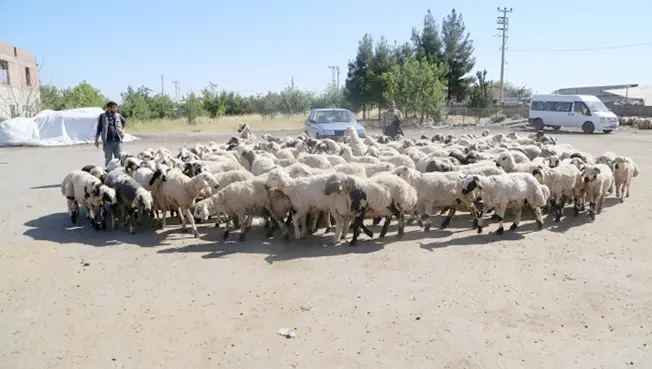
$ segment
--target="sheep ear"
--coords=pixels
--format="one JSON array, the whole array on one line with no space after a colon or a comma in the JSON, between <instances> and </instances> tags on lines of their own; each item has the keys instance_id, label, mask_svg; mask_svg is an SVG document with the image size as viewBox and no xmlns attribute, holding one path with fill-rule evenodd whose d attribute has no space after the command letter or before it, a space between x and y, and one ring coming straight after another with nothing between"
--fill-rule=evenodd
<instances>
[{"instance_id":1,"label":"sheep ear","mask_svg":"<svg viewBox=\"0 0 652 369\"><path fill-rule=\"evenodd\" d=\"M84 192L84 198L87 199L91 196L86 192Z\"/></svg>"},{"instance_id":2,"label":"sheep ear","mask_svg":"<svg viewBox=\"0 0 652 369\"><path fill-rule=\"evenodd\" d=\"M601 173L600 169L596 167L594 168L596 173L599 174Z\"/></svg>"}]
</instances>

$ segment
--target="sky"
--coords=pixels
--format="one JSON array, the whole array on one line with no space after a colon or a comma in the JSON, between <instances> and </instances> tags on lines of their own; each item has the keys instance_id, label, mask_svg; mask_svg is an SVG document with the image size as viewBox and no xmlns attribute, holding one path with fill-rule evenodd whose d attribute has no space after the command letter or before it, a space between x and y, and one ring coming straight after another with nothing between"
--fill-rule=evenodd
<instances>
[{"instance_id":1,"label":"sky","mask_svg":"<svg viewBox=\"0 0 652 369\"><path fill-rule=\"evenodd\" d=\"M475 47L476 70L487 69L489 79L500 79L500 41L496 27L497 7L511 7L505 77L510 83L530 85L535 92L548 93L563 87L634 83L651 84L652 36L649 25L652 14L652 0L630 0L623 3L603 0L544 1L522 0L500 3L476 0L458 0L444 5L435 1L337 0L314 2L294 0L257 1L191 0L180 1L158 0L116 0L110 1L70 0L0 0L3 15L0 40L36 54L41 70L40 81L63 88L85 80L97 87L110 99L120 100L120 93L128 86L145 86L160 92L162 74L164 91L174 97L174 80L178 81L182 94L200 90L211 82L224 89L236 91L246 95L281 90L293 79L297 87L318 92L324 90L331 81L329 65L340 66L340 82L344 84L348 61L355 57L359 41L366 32L376 40L384 35L391 43L408 41L413 27L421 28L426 11L430 9L439 22L454 8L462 15ZM638 47L618 46L647 43Z\"/></svg>"}]
</instances>

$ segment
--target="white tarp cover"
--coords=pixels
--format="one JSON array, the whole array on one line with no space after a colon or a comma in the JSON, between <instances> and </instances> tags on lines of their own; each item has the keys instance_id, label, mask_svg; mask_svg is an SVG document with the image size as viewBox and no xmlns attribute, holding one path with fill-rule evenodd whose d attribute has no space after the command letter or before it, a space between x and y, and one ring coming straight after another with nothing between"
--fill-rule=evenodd
<instances>
[{"instance_id":1,"label":"white tarp cover","mask_svg":"<svg viewBox=\"0 0 652 369\"><path fill-rule=\"evenodd\" d=\"M613 94L632 99L643 99L645 105L650 106L652 105L652 85L641 85L643 86L632 87L628 89L627 88L606 90L605 91Z\"/></svg>"},{"instance_id":2,"label":"white tarp cover","mask_svg":"<svg viewBox=\"0 0 652 369\"><path fill-rule=\"evenodd\" d=\"M100 108L81 108L69 110L58 111L46 110L42 111L36 116L32 118L14 118L0 123L0 146L64 146L94 142L99 115L105 111ZM138 138L132 135L126 134L124 138L125 142L137 140Z\"/></svg>"}]
</instances>

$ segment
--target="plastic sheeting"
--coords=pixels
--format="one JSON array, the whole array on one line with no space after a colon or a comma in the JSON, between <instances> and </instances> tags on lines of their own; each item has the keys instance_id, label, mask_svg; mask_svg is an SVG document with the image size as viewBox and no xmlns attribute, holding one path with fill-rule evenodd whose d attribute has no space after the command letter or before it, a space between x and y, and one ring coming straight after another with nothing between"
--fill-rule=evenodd
<instances>
[{"instance_id":1,"label":"plastic sheeting","mask_svg":"<svg viewBox=\"0 0 652 369\"><path fill-rule=\"evenodd\" d=\"M94 141L99 115L105 111L100 108L81 108L77 109L58 111L46 110L42 111L36 116L32 118L14 118L0 123L0 146L63 146L90 143ZM125 133L124 142L137 140L139 138ZM127 131L129 126L127 121Z\"/></svg>"}]
</instances>

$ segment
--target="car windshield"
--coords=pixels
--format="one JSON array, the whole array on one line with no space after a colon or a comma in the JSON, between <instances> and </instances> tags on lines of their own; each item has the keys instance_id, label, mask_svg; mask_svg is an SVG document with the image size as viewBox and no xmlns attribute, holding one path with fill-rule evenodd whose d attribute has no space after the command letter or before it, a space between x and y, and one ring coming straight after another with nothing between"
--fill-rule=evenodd
<instances>
[{"instance_id":1,"label":"car windshield","mask_svg":"<svg viewBox=\"0 0 652 369\"><path fill-rule=\"evenodd\" d=\"M606 112L610 110L600 101L595 101L593 102L586 102L586 104L591 112Z\"/></svg>"},{"instance_id":2,"label":"car windshield","mask_svg":"<svg viewBox=\"0 0 652 369\"><path fill-rule=\"evenodd\" d=\"M327 123L342 122L349 123L355 121L355 118L351 112L344 110L329 110L327 111L322 111L316 112L315 117L315 121L319 124Z\"/></svg>"}]
</instances>

